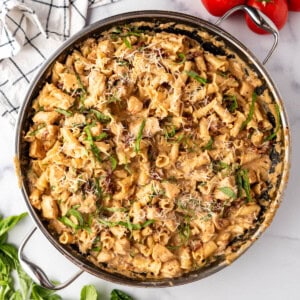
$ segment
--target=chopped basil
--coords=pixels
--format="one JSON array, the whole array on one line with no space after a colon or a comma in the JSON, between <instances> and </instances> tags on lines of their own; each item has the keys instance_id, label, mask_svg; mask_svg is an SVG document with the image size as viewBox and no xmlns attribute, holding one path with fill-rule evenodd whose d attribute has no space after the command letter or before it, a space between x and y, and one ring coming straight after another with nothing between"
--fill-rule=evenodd
<instances>
[{"instance_id":1,"label":"chopped basil","mask_svg":"<svg viewBox=\"0 0 300 300\"><path fill-rule=\"evenodd\" d=\"M169 126L167 126L167 127L164 133L165 133L165 137L167 140L173 138L175 136L176 132L176 127L173 125Z\"/></svg>"},{"instance_id":2,"label":"chopped basil","mask_svg":"<svg viewBox=\"0 0 300 300\"><path fill-rule=\"evenodd\" d=\"M28 133L29 136L34 136L42 129L46 127L46 124L41 124L39 125L38 125L37 129L33 130L33 131Z\"/></svg>"},{"instance_id":3,"label":"chopped basil","mask_svg":"<svg viewBox=\"0 0 300 300\"><path fill-rule=\"evenodd\" d=\"M112 119L108 116L102 113L95 109L91 109L90 111L94 114L98 121L104 124L107 123L109 123L111 120Z\"/></svg>"},{"instance_id":4,"label":"chopped basil","mask_svg":"<svg viewBox=\"0 0 300 300\"><path fill-rule=\"evenodd\" d=\"M128 49L131 49L132 47L130 40L125 37L124 40L123 38L124 43Z\"/></svg>"},{"instance_id":5,"label":"chopped basil","mask_svg":"<svg viewBox=\"0 0 300 300\"><path fill-rule=\"evenodd\" d=\"M212 146L213 146L214 139L211 137L207 144L204 146L200 148L204 151L205 150L212 150Z\"/></svg>"},{"instance_id":6,"label":"chopped basil","mask_svg":"<svg viewBox=\"0 0 300 300\"><path fill-rule=\"evenodd\" d=\"M252 201L251 195L251 191L249 179L248 174L248 170L240 168L240 169L237 170L236 177L236 182L238 189L238 197L241 197L242 195L242 190L244 190L246 197L246 202L248 202Z\"/></svg>"},{"instance_id":7,"label":"chopped basil","mask_svg":"<svg viewBox=\"0 0 300 300\"><path fill-rule=\"evenodd\" d=\"M276 127L273 133L267 137L266 137L265 141L269 141L273 139L277 136L278 131L280 130L281 124L280 109L278 104L276 102L275 107L277 120Z\"/></svg>"},{"instance_id":8,"label":"chopped basil","mask_svg":"<svg viewBox=\"0 0 300 300\"><path fill-rule=\"evenodd\" d=\"M84 220L82 214L75 208L77 207L72 207L74 208L69 209L66 215L68 216L72 216L75 217L78 222L79 227L82 227L84 224Z\"/></svg>"},{"instance_id":9,"label":"chopped basil","mask_svg":"<svg viewBox=\"0 0 300 300\"><path fill-rule=\"evenodd\" d=\"M140 152L140 143L142 139L143 131L145 126L146 120L144 119L141 124L139 129L135 143L135 149L134 149L136 153Z\"/></svg>"},{"instance_id":10,"label":"chopped basil","mask_svg":"<svg viewBox=\"0 0 300 300\"><path fill-rule=\"evenodd\" d=\"M240 130L243 130L248 124L248 123L252 120L255 108L255 103L257 99L257 97L256 93L253 93L252 96L252 100L249 111L248 115L246 119L242 124Z\"/></svg>"},{"instance_id":11,"label":"chopped basil","mask_svg":"<svg viewBox=\"0 0 300 300\"><path fill-rule=\"evenodd\" d=\"M223 100L227 103L228 103L227 107L229 111L229 112L234 113L237 108L238 108L238 104L237 99L235 95L225 95L224 99Z\"/></svg>"},{"instance_id":12,"label":"chopped basil","mask_svg":"<svg viewBox=\"0 0 300 300\"><path fill-rule=\"evenodd\" d=\"M193 71L185 71L188 76L194 79L200 83L202 84L206 84L207 82L207 80L199 75L199 74Z\"/></svg>"},{"instance_id":13,"label":"chopped basil","mask_svg":"<svg viewBox=\"0 0 300 300\"><path fill-rule=\"evenodd\" d=\"M237 197L236 193L229 187L221 187L217 189L221 190L220 191L230 198L234 199L234 201Z\"/></svg>"},{"instance_id":14,"label":"chopped basil","mask_svg":"<svg viewBox=\"0 0 300 300\"><path fill-rule=\"evenodd\" d=\"M134 230L140 230L154 223L156 221L154 220L148 220L141 224L137 223L132 223L128 220L129 221L118 221L114 222L105 220L103 219L99 219L98 222L108 227L122 226L125 227L131 231Z\"/></svg>"},{"instance_id":15,"label":"chopped basil","mask_svg":"<svg viewBox=\"0 0 300 300\"><path fill-rule=\"evenodd\" d=\"M100 156L100 152L99 148L95 145L94 141L90 128L91 125L89 125L85 127L84 130L87 135L87 141L88 141L90 145L90 149L92 152L95 158L100 162L102 162L102 160Z\"/></svg>"},{"instance_id":16,"label":"chopped basil","mask_svg":"<svg viewBox=\"0 0 300 300\"><path fill-rule=\"evenodd\" d=\"M96 195L100 198L102 198L103 194L102 188L101 187L99 183L99 179L98 178L94 178L95 186L95 191Z\"/></svg>"},{"instance_id":17,"label":"chopped basil","mask_svg":"<svg viewBox=\"0 0 300 300\"><path fill-rule=\"evenodd\" d=\"M117 159L115 157L111 156L109 158L111 162L112 171L114 171L116 169L117 165Z\"/></svg>"},{"instance_id":18,"label":"chopped basil","mask_svg":"<svg viewBox=\"0 0 300 300\"><path fill-rule=\"evenodd\" d=\"M66 116L67 117L69 117L73 115L73 113L71 111L59 108L55 109L55 111Z\"/></svg>"},{"instance_id":19,"label":"chopped basil","mask_svg":"<svg viewBox=\"0 0 300 300\"><path fill-rule=\"evenodd\" d=\"M181 63L181 64L185 63L186 59L186 55L183 53L179 53L178 56L180 59L179 63Z\"/></svg>"},{"instance_id":20,"label":"chopped basil","mask_svg":"<svg viewBox=\"0 0 300 300\"><path fill-rule=\"evenodd\" d=\"M84 86L81 80L80 76L76 71L75 73L76 77L79 88L78 91L80 94L80 100L83 106L84 102L84 101L87 95L87 91Z\"/></svg>"},{"instance_id":21,"label":"chopped basil","mask_svg":"<svg viewBox=\"0 0 300 300\"><path fill-rule=\"evenodd\" d=\"M100 133L98 136L96 136L94 137L95 141L100 141L108 137L108 134L105 132Z\"/></svg>"},{"instance_id":22,"label":"chopped basil","mask_svg":"<svg viewBox=\"0 0 300 300\"><path fill-rule=\"evenodd\" d=\"M66 216L62 216L62 217L58 219L61 222L68 227L70 227L76 230L78 229L78 225L71 221L70 218Z\"/></svg>"}]
</instances>

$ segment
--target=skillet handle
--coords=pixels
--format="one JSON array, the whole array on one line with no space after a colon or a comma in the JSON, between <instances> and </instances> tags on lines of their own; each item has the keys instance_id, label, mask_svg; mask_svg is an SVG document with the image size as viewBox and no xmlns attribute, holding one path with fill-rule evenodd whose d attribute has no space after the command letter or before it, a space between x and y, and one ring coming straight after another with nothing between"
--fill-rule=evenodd
<instances>
[{"instance_id":1,"label":"skillet handle","mask_svg":"<svg viewBox=\"0 0 300 300\"><path fill-rule=\"evenodd\" d=\"M43 287L52 290L59 290L64 288L68 286L83 273L83 271L81 270L68 280L63 283L58 285L54 285L50 280L43 270L38 266L27 258L23 252L24 249L30 239L35 232L37 228L36 226L25 238L22 242L20 247L18 253L19 260L22 266L25 270L29 270L32 275L34 281L41 285Z\"/></svg>"},{"instance_id":2,"label":"skillet handle","mask_svg":"<svg viewBox=\"0 0 300 300\"><path fill-rule=\"evenodd\" d=\"M272 46L263 62L263 65L266 64L269 59L273 53L278 44L279 34L279 33L275 25L273 27L268 23L270 23L266 18L263 13L261 13L258 9L245 5L240 5L234 7L228 11L221 17L216 21L215 25L219 25L231 15L235 12L241 10L245 11L256 25L262 29L272 34L274 39L273 45Z\"/></svg>"}]
</instances>

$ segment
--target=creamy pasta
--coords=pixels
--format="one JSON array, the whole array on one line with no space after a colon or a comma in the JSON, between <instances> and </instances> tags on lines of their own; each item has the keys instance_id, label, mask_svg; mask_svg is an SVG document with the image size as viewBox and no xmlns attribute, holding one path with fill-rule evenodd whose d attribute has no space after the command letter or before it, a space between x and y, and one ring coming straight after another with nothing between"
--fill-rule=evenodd
<instances>
[{"instance_id":1,"label":"creamy pasta","mask_svg":"<svg viewBox=\"0 0 300 300\"><path fill-rule=\"evenodd\" d=\"M70 246L100 268L132 277L161 278L172 278L209 265L217 259L231 254L239 246L237 242L255 230L260 219L276 193L276 186L281 170L282 136L279 107L274 102L269 90L255 72L223 43L206 32L197 32L201 42L186 35L183 27L162 26L152 30L150 24L135 23L113 28L98 37L85 40L63 60L55 62L50 76L32 105L31 125L24 135L30 160L26 178L30 192L30 201L59 242Z\"/></svg>"}]
</instances>

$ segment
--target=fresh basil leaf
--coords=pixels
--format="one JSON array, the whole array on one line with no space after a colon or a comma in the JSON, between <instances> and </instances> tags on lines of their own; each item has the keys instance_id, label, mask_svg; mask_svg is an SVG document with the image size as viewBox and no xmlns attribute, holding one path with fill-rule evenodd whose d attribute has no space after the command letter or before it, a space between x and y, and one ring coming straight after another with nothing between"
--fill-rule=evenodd
<instances>
[{"instance_id":1,"label":"fresh basil leaf","mask_svg":"<svg viewBox=\"0 0 300 300\"><path fill-rule=\"evenodd\" d=\"M6 232L5 234L1 235L0 238L0 247L2 243L3 244L6 243L8 235Z\"/></svg>"},{"instance_id":2,"label":"fresh basil leaf","mask_svg":"<svg viewBox=\"0 0 300 300\"><path fill-rule=\"evenodd\" d=\"M59 295L55 294L54 295L54 291L46 289L36 284L34 284L32 290L31 299L34 300L60 300L62 299Z\"/></svg>"},{"instance_id":3,"label":"fresh basil leaf","mask_svg":"<svg viewBox=\"0 0 300 300\"><path fill-rule=\"evenodd\" d=\"M122 291L118 290L119 289L114 289L113 291L112 289L111 296L110 300L135 300L132 297Z\"/></svg>"},{"instance_id":4,"label":"fresh basil leaf","mask_svg":"<svg viewBox=\"0 0 300 300\"><path fill-rule=\"evenodd\" d=\"M93 285L87 285L82 288L80 296L80 300L97 300L98 298L98 293L96 289Z\"/></svg>"},{"instance_id":5,"label":"fresh basil leaf","mask_svg":"<svg viewBox=\"0 0 300 300\"><path fill-rule=\"evenodd\" d=\"M22 214L15 216L11 216L1 220L0 223L0 237L5 234L9 231L20 221L26 216L27 216L27 213L22 213Z\"/></svg>"}]
</instances>

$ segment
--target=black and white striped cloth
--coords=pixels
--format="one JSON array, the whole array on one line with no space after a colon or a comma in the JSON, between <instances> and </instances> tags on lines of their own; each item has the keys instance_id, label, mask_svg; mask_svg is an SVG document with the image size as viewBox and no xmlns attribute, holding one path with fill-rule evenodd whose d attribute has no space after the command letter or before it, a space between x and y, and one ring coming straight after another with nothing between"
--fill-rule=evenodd
<instances>
[{"instance_id":1,"label":"black and white striped cloth","mask_svg":"<svg viewBox=\"0 0 300 300\"><path fill-rule=\"evenodd\" d=\"M0 0L0 117L7 117L10 124L14 125L16 120L18 111L20 104L26 93L29 83L43 62L62 42L85 26L88 7L99 6L118 1L119 0L4 0Z\"/></svg>"}]
</instances>

